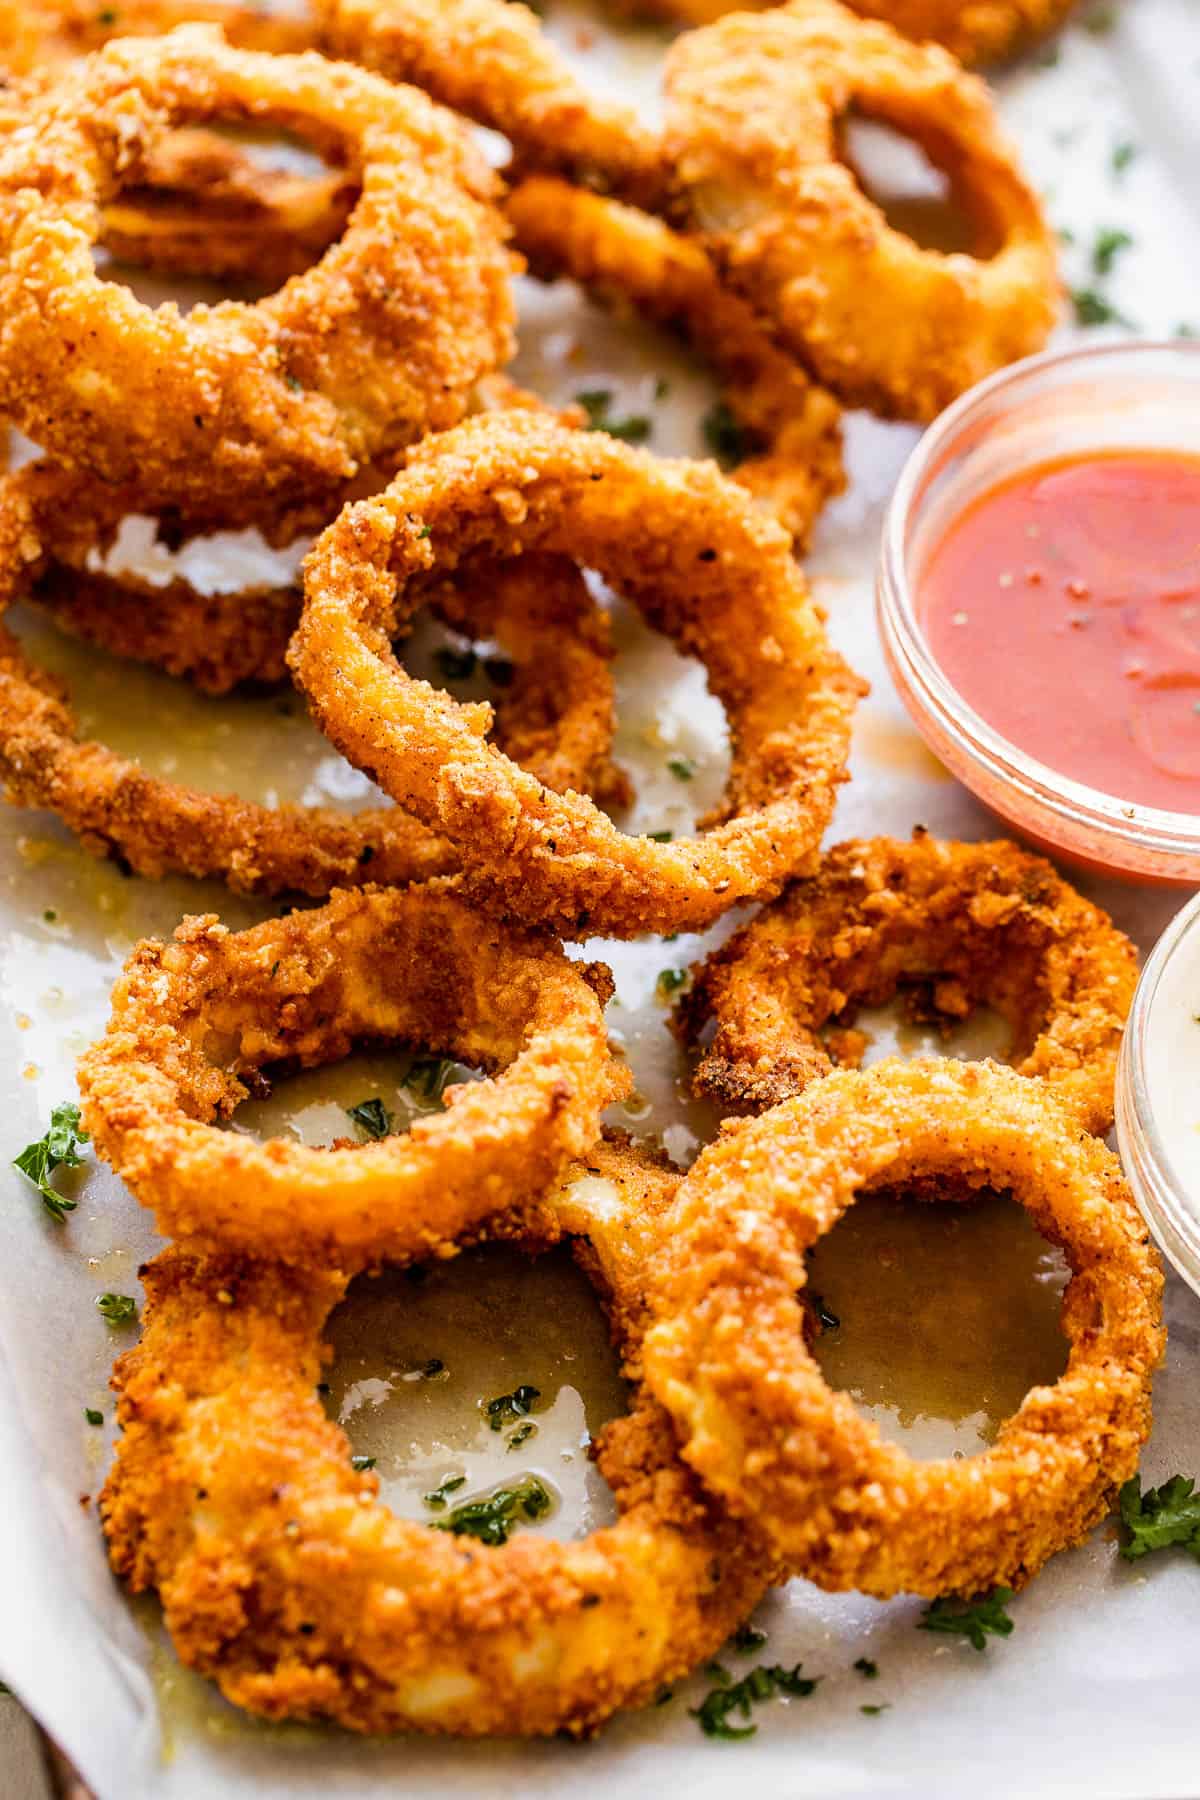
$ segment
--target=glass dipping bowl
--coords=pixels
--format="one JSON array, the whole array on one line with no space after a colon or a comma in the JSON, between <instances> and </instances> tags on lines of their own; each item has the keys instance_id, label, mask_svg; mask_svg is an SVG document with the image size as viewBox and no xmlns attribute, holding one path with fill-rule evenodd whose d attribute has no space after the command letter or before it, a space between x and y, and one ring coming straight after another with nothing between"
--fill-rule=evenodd
<instances>
[{"instance_id":1,"label":"glass dipping bowl","mask_svg":"<svg viewBox=\"0 0 1200 1800\"><path fill-rule=\"evenodd\" d=\"M885 519L876 592L878 625L891 676L923 739L947 768L982 801L1026 838L1082 866L1151 881L1200 885L1200 816L1137 805L1074 780L1031 757L982 719L953 687L931 654L919 621L917 600L923 566L949 526L973 500L1020 472L1061 458L1117 449L1200 452L1200 342L1110 344L1051 352L1020 362L977 385L944 412L923 436L902 472Z\"/></svg>"},{"instance_id":2,"label":"glass dipping bowl","mask_svg":"<svg viewBox=\"0 0 1200 1800\"><path fill-rule=\"evenodd\" d=\"M1126 1172L1140 1209L1163 1252L1196 1292L1200 1293L1200 1163L1189 1181L1182 1156L1173 1164L1168 1145L1195 1131L1200 1152L1200 996L1200 898L1197 894L1168 925L1145 964L1133 1001L1119 1059L1115 1100L1117 1138ZM1194 1033L1195 1050L1191 1052L1180 1036Z\"/></svg>"}]
</instances>

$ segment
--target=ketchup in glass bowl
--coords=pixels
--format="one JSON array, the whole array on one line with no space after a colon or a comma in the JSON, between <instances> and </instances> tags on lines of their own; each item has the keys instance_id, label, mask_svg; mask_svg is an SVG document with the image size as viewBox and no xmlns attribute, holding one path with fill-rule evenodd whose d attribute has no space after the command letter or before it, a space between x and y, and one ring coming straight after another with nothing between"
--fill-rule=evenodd
<instances>
[{"instance_id":1,"label":"ketchup in glass bowl","mask_svg":"<svg viewBox=\"0 0 1200 1800\"><path fill-rule=\"evenodd\" d=\"M1200 345L1120 345L1048 354L1014 366L969 392L926 433L901 477L886 520L877 595L881 635L899 691L929 745L954 774L1023 835L1080 863L1144 878L1200 884Z\"/></svg>"}]
</instances>

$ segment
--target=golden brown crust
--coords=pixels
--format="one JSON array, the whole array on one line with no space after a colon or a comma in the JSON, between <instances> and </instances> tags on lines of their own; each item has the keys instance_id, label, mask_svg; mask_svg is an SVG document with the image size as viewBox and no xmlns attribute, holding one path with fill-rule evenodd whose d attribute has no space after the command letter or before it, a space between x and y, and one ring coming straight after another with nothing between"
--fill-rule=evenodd
<instances>
[{"instance_id":1,"label":"golden brown crust","mask_svg":"<svg viewBox=\"0 0 1200 1800\"><path fill-rule=\"evenodd\" d=\"M114 482L136 482L145 506L223 507L227 523L252 522L295 491L333 493L363 464L462 416L477 377L505 361L512 345L509 263L490 173L456 120L415 92L318 56L276 57L233 50L211 26L188 26L160 39L121 39L69 70L0 146L0 368L9 415L52 454ZM262 301L194 308L185 318L172 305L151 309L95 272L90 249L102 231L101 205L142 174L147 158L172 129L218 118L291 128L344 159L361 191L344 233L319 263Z\"/></svg>"},{"instance_id":2,"label":"golden brown crust","mask_svg":"<svg viewBox=\"0 0 1200 1800\"><path fill-rule=\"evenodd\" d=\"M812 864L844 770L850 720L863 684L830 648L782 529L710 465L657 460L601 433L573 432L532 414L513 413L468 424L418 447L386 493L346 508L305 562L305 611L288 656L318 722L337 747L417 816L455 841L469 869L520 917L536 917L560 932L615 935L702 928L742 899L773 895L789 875ZM731 721L732 770L717 821L703 836L666 843L624 835L583 796L554 796L483 742L474 713L414 684L386 653L389 633L413 606L414 576L482 551L506 556L532 550L569 554L613 583L686 653L699 655Z\"/></svg>"},{"instance_id":3,"label":"golden brown crust","mask_svg":"<svg viewBox=\"0 0 1200 1800\"><path fill-rule=\"evenodd\" d=\"M231 1701L270 1718L324 1717L361 1732L415 1730L472 1736L590 1732L620 1707L638 1705L716 1650L762 1595L770 1569L680 1464L664 1414L643 1391L599 1440L598 1461L615 1494L620 1521L576 1543L522 1533L495 1550L397 1519L376 1502L377 1477L353 1470L346 1436L324 1416L317 1395L324 1321L345 1290L344 1276L220 1258L202 1262L171 1248L149 1266L143 1341L119 1360L114 1378L124 1432L100 1506L115 1569L137 1590L156 1585L182 1661L215 1679ZM675 1181L651 1163L642 1179L636 1152L597 1145L579 1194L568 1179L544 1207L543 1236L586 1232L586 1263L603 1289L626 1364L636 1365L651 1224L669 1200Z\"/></svg>"},{"instance_id":4,"label":"golden brown crust","mask_svg":"<svg viewBox=\"0 0 1200 1800\"><path fill-rule=\"evenodd\" d=\"M824 1041L827 1026L853 1018L856 1007L882 1005L906 985L920 984L935 1018L958 1022L981 1003L1002 1014L1012 1032L1011 1058L1021 1075L1043 1078L1086 1128L1101 1135L1111 1129L1117 1056L1137 977L1137 951L1105 914L1082 897L1043 859L1005 841L969 844L940 841L920 832L909 842L881 838L847 842L828 852L815 878L795 885L699 966L691 989L678 1005L684 1039L696 1044L710 1021L717 1029L698 1066L695 1086L729 1112L758 1113L797 1093L834 1066Z\"/></svg>"},{"instance_id":5,"label":"golden brown crust","mask_svg":"<svg viewBox=\"0 0 1200 1800\"><path fill-rule=\"evenodd\" d=\"M834 1591L852 1587L883 1598L905 1590L931 1596L1024 1584L1056 1552L1081 1540L1109 1509L1118 1486L1133 1473L1150 1426L1150 1382L1163 1348L1160 1263L1114 1156L1061 1109L1046 1086L994 1064L924 1059L832 1074L762 1117L732 1126L701 1156L677 1193L654 1299L657 1321L645 1339L644 1374L682 1433L684 1455L710 1488L763 1535L792 1571ZM1072 1271L1060 1317L1070 1348L1066 1372L1055 1384L1032 1389L989 1448L972 1458L916 1462L857 1412L849 1395L830 1391L804 1342L798 1294L806 1282L804 1254L865 1188L946 1177L974 1186L1010 1188L1045 1236L1061 1247Z\"/></svg>"},{"instance_id":6,"label":"golden brown crust","mask_svg":"<svg viewBox=\"0 0 1200 1800\"><path fill-rule=\"evenodd\" d=\"M842 399L888 416L927 421L979 378L1042 347L1057 317L1060 295L1053 236L1011 144L999 129L988 89L936 45L914 45L880 22L860 19L832 0L793 0L765 13L737 14L678 39L667 58L665 156L680 190L683 215L730 285L771 321L781 341ZM839 156L836 126L851 104L915 140L946 174L976 231L978 255L948 255L922 248L890 226Z\"/></svg>"},{"instance_id":7,"label":"golden brown crust","mask_svg":"<svg viewBox=\"0 0 1200 1800\"><path fill-rule=\"evenodd\" d=\"M78 1066L84 1113L97 1148L172 1236L228 1249L355 1268L372 1259L440 1253L472 1226L533 1199L569 1160L595 1144L602 1109L629 1089L628 1072L610 1057L597 988L607 998L607 971L571 963L545 933L525 932L480 915L445 883L415 888L335 893L326 904L233 934L212 915L186 920L168 946L151 939L135 948L115 989L109 1029ZM402 1135L338 1149L313 1149L283 1138L260 1143L218 1127L246 1096L245 1074L282 1061L308 1068L336 1060L363 1041L409 1043L493 1072L491 1079L450 1089L445 1112L421 1117Z\"/></svg>"},{"instance_id":8,"label":"golden brown crust","mask_svg":"<svg viewBox=\"0 0 1200 1800\"><path fill-rule=\"evenodd\" d=\"M1012 57L1057 29L1074 8L1077 0L846 0L854 13L883 21L911 40L938 42L965 65L988 64ZM622 13L666 19L695 27L710 24L732 12L745 13L772 10L781 0L617 0L614 9Z\"/></svg>"},{"instance_id":9,"label":"golden brown crust","mask_svg":"<svg viewBox=\"0 0 1200 1800\"><path fill-rule=\"evenodd\" d=\"M840 406L792 359L781 352L744 302L723 287L701 248L654 217L551 176L530 176L516 184L504 204L517 246L540 278L571 277L606 307L624 309L678 333L714 368L726 406L745 441L744 455L731 472L793 535L803 549L824 502L844 489Z\"/></svg>"}]
</instances>

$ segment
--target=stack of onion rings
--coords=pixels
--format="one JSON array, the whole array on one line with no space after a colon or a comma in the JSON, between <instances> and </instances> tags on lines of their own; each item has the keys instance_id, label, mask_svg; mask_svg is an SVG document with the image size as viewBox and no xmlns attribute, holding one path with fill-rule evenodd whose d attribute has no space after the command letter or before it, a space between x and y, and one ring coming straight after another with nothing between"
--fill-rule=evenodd
<instances>
[{"instance_id":1,"label":"stack of onion rings","mask_svg":"<svg viewBox=\"0 0 1200 1800\"><path fill-rule=\"evenodd\" d=\"M759 1118L734 1126L702 1154L681 1185L667 1227L644 1363L647 1382L676 1420L685 1457L715 1494L747 1520L793 1572L834 1591L853 1587L882 1598L906 1591L932 1596L1022 1585L1057 1551L1081 1540L1109 1509L1118 1486L1133 1473L1150 1425L1149 1381L1162 1353L1161 1266L1114 1155L1080 1130L1045 1087L998 1065L928 1059L835 1073ZM800 1293L806 1283L804 1255L864 1189L948 1176L974 1186L1010 1188L1045 1236L1060 1246L1072 1271L1060 1317L1071 1348L1065 1373L1054 1385L1033 1388L987 1450L964 1460L915 1461L857 1412L849 1395L830 1391L803 1338Z\"/></svg>"},{"instance_id":2,"label":"stack of onion rings","mask_svg":"<svg viewBox=\"0 0 1200 1800\"><path fill-rule=\"evenodd\" d=\"M767 13L735 15L678 39L668 57L665 150L686 218L730 285L773 322L781 340L843 399L889 416L926 421L982 376L1043 346L1058 314L1059 292L1053 235L1000 127L987 88L936 45L914 45L880 22L860 19L833 0L793 0ZM838 154L835 125L851 104L914 139L946 174L976 227L979 255L946 255L922 248L889 225Z\"/></svg>"},{"instance_id":3,"label":"stack of onion rings","mask_svg":"<svg viewBox=\"0 0 1200 1800\"><path fill-rule=\"evenodd\" d=\"M349 506L318 542L305 565L305 609L288 655L320 727L346 756L417 817L455 843L468 867L511 910L562 932L618 935L703 928L742 899L772 896L798 867L812 866L845 766L850 720L863 684L832 650L794 562L787 534L711 466L659 461L600 433L574 432L534 414L514 412L462 426L417 448L384 495ZM556 796L485 743L473 713L407 677L389 655L390 636L412 608L417 577L480 551L510 556L534 550L572 555L610 580L684 651L699 655L729 718L734 757L724 804L705 836L669 843L626 836L584 796Z\"/></svg>"},{"instance_id":4,"label":"stack of onion rings","mask_svg":"<svg viewBox=\"0 0 1200 1800\"><path fill-rule=\"evenodd\" d=\"M393 1515L377 1502L377 1476L354 1469L344 1433L325 1417L317 1396L324 1322L345 1291L345 1275L317 1268L304 1273L226 1255L203 1259L172 1248L147 1269L143 1338L116 1366L123 1437L100 1505L114 1565L136 1590L156 1586L183 1662L214 1678L232 1702L268 1717L322 1717L366 1733L409 1729L469 1736L590 1732L620 1707L643 1703L720 1646L759 1600L772 1573L765 1557L704 1495L680 1463L666 1418L643 1389L598 1442L598 1462L617 1500L618 1522L575 1543L522 1534L487 1552ZM644 1287L655 1227L678 1179L636 1153L599 1147L543 1206L539 1242L579 1233L587 1267L603 1292L628 1371L635 1377L644 1319Z\"/></svg>"},{"instance_id":5,"label":"stack of onion rings","mask_svg":"<svg viewBox=\"0 0 1200 1800\"><path fill-rule=\"evenodd\" d=\"M8 133L0 151L0 372L8 414L51 453L114 482L137 482L145 505L224 507L226 523L254 522L294 491L333 494L361 465L463 415L474 382L507 357L511 336L509 262L490 176L457 121L415 92L316 56L278 57L234 50L210 26L182 27L164 39L118 41L73 68L32 107L27 126ZM342 236L317 265L263 301L195 308L185 319L172 306L152 310L95 274L90 249L102 230L101 205L138 174L170 130L219 117L288 126L344 156L361 193Z\"/></svg>"},{"instance_id":6,"label":"stack of onion rings","mask_svg":"<svg viewBox=\"0 0 1200 1800\"><path fill-rule=\"evenodd\" d=\"M628 1090L628 1074L610 1055L601 1012L612 986L605 966L572 964L550 937L487 919L444 884L337 893L325 904L233 934L212 915L184 921L170 945L148 940L135 949L115 989L109 1030L80 1062L84 1115L96 1146L170 1234L190 1242L353 1269L372 1259L438 1254L495 1212L515 1213L597 1140L601 1110ZM417 1119L406 1134L344 1149L313 1149L283 1138L261 1144L216 1126L247 1096L246 1074L281 1061L308 1068L338 1059L363 1042L407 1042L494 1072L491 1079L450 1090L446 1111Z\"/></svg>"},{"instance_id":7,"label":"stack of onion rings","mask_svg":"<svg viewBox=\"0 0 1200 1800\"><path fill-rule=\"evenodd\" d=\"M1114 1081L1121 1038L1137 978L1136 949L1103 912L1084 899L1045 861L1006 841L955 845L918 833L910 843L881 839L848 842L828 852L816 877L793 887L701 964L679 1009L682 1034L694 1044L712 1020L717 1028L698 1066L696 1086L730 1112L761 1112L794 1094L834 1066L820 1034L862 1006L881 1005L904 984L926 983L936 1017L958 1021L982 1002L998 1010L1012 1029L1014 1062L1022 1075L1043 1078L1089 1130L1101 1135L1112 1127Z\"/></svg>"}]
</instances>

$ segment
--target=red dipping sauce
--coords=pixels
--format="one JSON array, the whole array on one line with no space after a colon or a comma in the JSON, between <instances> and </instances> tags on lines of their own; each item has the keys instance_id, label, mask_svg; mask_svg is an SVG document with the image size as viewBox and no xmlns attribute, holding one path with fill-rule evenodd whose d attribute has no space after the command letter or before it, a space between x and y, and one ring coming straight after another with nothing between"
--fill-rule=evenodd
<instances>
[{"instance_id":1,"label":"red dipping sauce","mask_svg":"<svg viewBox=\"0 0 1200 1800\"><path fill-rule=\"evenodd\" d=\"M917 605L920 625L934 659L972 710L1012 743L1053 770L1126 802L1200 816L1200 456L1149 451L1119 451L1035 466L981 496L951 525L922 568Z\"/></svg>"}]
</instances>

